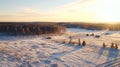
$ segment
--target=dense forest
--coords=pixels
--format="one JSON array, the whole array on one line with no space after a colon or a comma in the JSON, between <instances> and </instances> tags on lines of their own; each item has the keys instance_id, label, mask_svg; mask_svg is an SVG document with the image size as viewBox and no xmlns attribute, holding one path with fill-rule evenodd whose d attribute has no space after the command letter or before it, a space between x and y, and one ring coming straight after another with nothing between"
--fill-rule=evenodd
<instances>
[{"instance_id":1,"label":"dense forest","mask_svg":"<svg viewBox=\"0 0 120 67\"><path fill-rule=\"evenodd\" d=\"M65 32L66 30L66 28L62 26L58 25L55 23L0 23L0 34L3 35L34 35L49 34L60 34Z\"/></svg>"},{"instance_id":2,"label":"dense forest","mask_svg":"<svg viewBox=\"0 0 120 67\"><path fill-rule=\"evenodd\" d=\"M120 28L120 23L116 24L112 24L98 23L84 23L80 22L82 23L70 22L72 23L68 22L55 22L57 23L53 22L55 23L49 22L0 22L0 35L34 35L49 34L60 34L65 33L66 29L66 27L69 28L78 28L82 29L95 30L107 30L105 29L112 30L118 30L119 32Z\"/></svg>"},{"instance_id":3,"label":"dense forest","mask_svg":"<svg viewBox=\"0 0 120 67\"><path fill-rule=\"evenodd\" d=\"M120 23L113 24L101 23L81 23L83 22L79 23L75 22L77 23L73 22L69 23L71 22L62 22L57 24L60 24L58 25L66 26L68 28L77 28L91 30L107 30L105 29L111 30L115 30L119 31L120 29Z\"/></svg>"}]
</instances>

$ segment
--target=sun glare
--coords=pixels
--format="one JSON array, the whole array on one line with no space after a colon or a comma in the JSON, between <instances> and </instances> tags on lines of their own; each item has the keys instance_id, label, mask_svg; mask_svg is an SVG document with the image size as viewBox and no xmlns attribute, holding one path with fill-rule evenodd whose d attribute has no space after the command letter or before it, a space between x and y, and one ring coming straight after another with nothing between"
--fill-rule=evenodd
<instances>
[{"instance_id":1,"label":"sun glare","mask_svg":"<svg viewBox=\"0 0 120 67\"><path fill-rule=\"evenodd\" d=\"M78 1L75 1L63 4L62 4L59 6L55 6L55 8L52 8L48 7L49 9L44 8L44 10L40 8L36 9L31 7L19 9L17 8L19 10L13 10L18 12L13 12L9 14L5 13L5 14L4 16L1 12L2 15L0 15L0 21L7 21L5 20L10 21L47 21L62 22L62 21L65 22L71 22L75 21L80 22L101 22L112 23L116 23L120 22L120 8L119 10L120 4L119 5L120 1L120 0L82 0ZM51 5L50 3L49 5Z\"/></svg>"},{"instance_id":2,"label":"sun glare","mask_svg":"<svg viewBox=\"0 0 120 67\"><path fill-rule=\"evenodd\" d=\"M119 14L120 11L119 6L120 6L119 2L120 2L119 0L113 0L115 1L111 0L103 0L105 1L102 0L97 2L99 3L95 5L94 5L96 9L95 10L97 13L98 20L104 22L119 22L120 20L120 12Z\"/></svg>"},{"instance_id":3,"label":"sun glare","mask_svg":"<svg viewBox=\"0 0 120 67\"><path fill-rule=\"evenodd\" d=\"M120 20L120 13L119 13L120 11L119 6L120 6L119 2L120 2L119 0L92 0L90 1L85 1L81 3L81 2L72 3L64 6L65 7L61 7L63 8L61 9L59 17L64 18L66 18L63 20L72 21L81 21L85 22L83 21L88 22L99 22L114 23L118 23ZM67 12L62 12L65 11Z\"/></svg>"}]
</instances>

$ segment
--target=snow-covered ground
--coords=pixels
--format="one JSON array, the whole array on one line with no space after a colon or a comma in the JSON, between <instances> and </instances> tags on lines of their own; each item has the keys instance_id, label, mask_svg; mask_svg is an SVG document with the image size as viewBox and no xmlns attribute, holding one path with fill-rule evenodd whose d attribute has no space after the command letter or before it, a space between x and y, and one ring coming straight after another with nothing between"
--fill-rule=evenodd
<instances>
[{"instance_id":1,"label":"snow-covered ground","mask_svg":"<svg viewBox=\"0 0 120 67\"><path fill-rule=\"evenodd\" d=\"M47 36L30 36L22 37L4 36L0 36L0 67L94 67L97 65L116 59L120 57L120 31L112 31L104 30L106 31L89 30L79 29L69 28L65 34L60 36L49 36L53 38L51 39L46 39ZM86 46L78 46L78 38L80 38L82 43L83 40L85 40L87 44ZM118 50L110 48L112 42L116 44L118 44ZM86 34L90 34L93 33L96 35L100 35L100 37L98 38L93 37L95 36L86 36ZM72 41L76 42L74 43L76 44L68 44L70 35L71 37L72 35ZM102 46L104 41L107 46L108 47L104 48ZM63 42L64 41L67 43L63 44ZM119 60L118 62L120 62Z\"/></svg>"}]
</instances>

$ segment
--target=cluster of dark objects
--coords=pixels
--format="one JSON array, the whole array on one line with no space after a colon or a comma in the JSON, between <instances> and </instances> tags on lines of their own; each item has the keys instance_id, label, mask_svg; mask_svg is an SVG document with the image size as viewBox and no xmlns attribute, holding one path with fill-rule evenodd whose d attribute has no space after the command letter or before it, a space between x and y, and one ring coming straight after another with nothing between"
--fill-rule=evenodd
<instances>
[{"instance_id":1,"label":"cluster of dark objects","mask_svg":"<svg viewBox=\"0 0 120 67\"><path fill-rule=\"evenodd\" d=\"M118 44L116 43L111 43L111 47L109 48L116 49L118 50ZM107 45L103 42L103 48L106 48Z\"/></svg>"}]
</instances>

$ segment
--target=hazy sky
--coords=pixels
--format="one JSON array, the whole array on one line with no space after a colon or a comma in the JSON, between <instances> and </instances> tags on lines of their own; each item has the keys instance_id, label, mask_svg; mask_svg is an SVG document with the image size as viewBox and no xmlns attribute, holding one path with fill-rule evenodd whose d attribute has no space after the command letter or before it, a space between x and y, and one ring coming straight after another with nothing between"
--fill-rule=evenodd
<instances>
[{"instance_id":1,"label":"hazy sky","mask_svg":"<svg viewBox=\"0 0 120 67\"><path fill-rule=\"evenodd\" d=\"M69 21L86 22L120 22L120 0L0 0L0 21L59 21Z\"/></svg>"}]
</instances>

